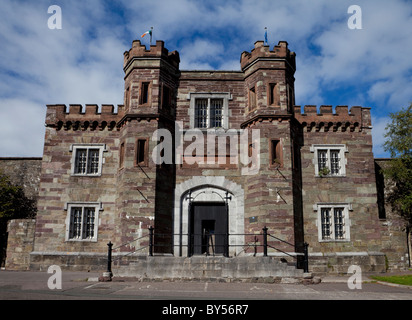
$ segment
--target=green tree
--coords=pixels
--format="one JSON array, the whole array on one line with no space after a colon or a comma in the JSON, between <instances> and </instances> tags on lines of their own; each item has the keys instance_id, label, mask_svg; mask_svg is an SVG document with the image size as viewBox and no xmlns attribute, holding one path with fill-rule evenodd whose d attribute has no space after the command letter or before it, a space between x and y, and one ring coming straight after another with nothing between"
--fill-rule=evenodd
<instances>
[{"instance_id":1,"label":"green tree","mask_svg":"<svg viewBox=\"0 0 412 320\"><path fill-rule=\"evenodd\" d=\"M386 132L384 136L386 139L384 146L385 151L389 151L392 159L389 164L383 170L384 175L393 183L389 190L387 200L391 204L392 210L400 215L405 222L405 230L407 235L407 239L409 254L409 266L411 266L411 243L412 221L412 112L412 102L409 107L398 112L390 114L392 122L386 126Z\"/></svg>"},{"instance_id":2,"label":"green tree","mask_svg":"<svg viewBox=\"0 0 412 320\"><path fill-rule=\"evenodd\" d=\"M35 201L26 197L23 190L21 186L14 185L6 175L0 172L0 220L20 219L25 218L35 218L37 210L35 205Z\"/></svg>"},{"instance_id":3,"label":"green tree","mask_svg":"<svg viewBox=\"0 0 412 320\"><path fill-rule=\"evenodd\" d=\"M12 219L34 218L37 212L36 201L28 198L25 196L24 191L21 186L16 185L11 182L8 176L4 174L0 170L0 265L4 265L4 260L7 244L7 222Z\"/></svg>"}]
</instances>

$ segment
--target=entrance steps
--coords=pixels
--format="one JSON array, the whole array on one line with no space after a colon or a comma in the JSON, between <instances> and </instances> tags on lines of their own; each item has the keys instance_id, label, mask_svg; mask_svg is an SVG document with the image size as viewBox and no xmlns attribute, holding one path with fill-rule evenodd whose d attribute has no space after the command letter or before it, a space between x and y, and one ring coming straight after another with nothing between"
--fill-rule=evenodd
<instances>
[{"instance_id":1,"label":"entrance steps","mask_svg":"<svg viewBox=\"0 0 412 320\"><path fill-rule=\"evenodd\" d=\"M162 256L129 256L127 260L120 263L115 263L112 267L113 277L131 277L143 279L148 279L189 280L198 279L202 280L219 279L268 279L302 279L308 274L304 274L302 269L298 269L293 265L283 262L278 258L267 256L268 257L260 256L256 257L252 256L235 257L229 258L221 256L200 256L184 257Z\"/></svg>"}]
</instances>

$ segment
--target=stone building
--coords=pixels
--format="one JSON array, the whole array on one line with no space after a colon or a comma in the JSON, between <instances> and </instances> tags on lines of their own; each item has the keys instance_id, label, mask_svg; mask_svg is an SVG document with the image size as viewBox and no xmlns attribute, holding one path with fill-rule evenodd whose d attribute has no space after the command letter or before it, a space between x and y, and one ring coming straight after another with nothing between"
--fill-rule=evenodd
<instances>
[{"instance_id":1,"label":"stone building","mask_svg":"<svg viewBox=\"0 0 412 320\"><path fill-rule=\"evenodd\" d=\"M241 71L188 71L179 69L179 52L168 52L161 40L148 49L137 40L124 55L124 103L120 105L69 105L47 105L45 142L40 184L34 248L31 254L31 267L41 269L53 264L81 269L104 267L109 241L114 244L116 257L124 256L128 263L138 256L147 255L149 227L154 227L154 255L177 259L213 253L234 259L263 254L262 228L268 228L268 255L299 261L305 242L309 244L309 265L312 272L346 272L349 265L360 264L368 271L385 271L385 254L382 236L385 227L379 217L375 169L372 147L370 108L339 106L295 106L295 53L289 50L287 42L282 41L271 49L259 40L250 52L242 52L240 59ZM390 263L399 264L400 255L392 255Z\"/></svg>"}]
</instances>

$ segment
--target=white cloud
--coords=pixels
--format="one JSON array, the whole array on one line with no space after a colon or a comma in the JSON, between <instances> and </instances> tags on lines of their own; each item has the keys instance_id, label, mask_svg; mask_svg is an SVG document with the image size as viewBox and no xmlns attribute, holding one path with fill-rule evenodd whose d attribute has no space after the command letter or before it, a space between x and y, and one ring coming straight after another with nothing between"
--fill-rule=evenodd
<instances>
[{"instance_id":1,"label":"white cloud","mask_svg":"<svg viewBox=\"0 0 412 320\"><path fill-rule=\"evenodd\" d=\"M412 7L408 1L397 0L391 1L362 0L359 4L362 8L363 30L350 30L347 26L349 0L337 1L320 0L236 1L145 0L108 2L96 0L84 2L74 1L62 3L62 30L48 30L47 25L49 1L41 0L35 2L3 0L0 15L0 71L0 121L8 123L2 129L4 139L0 140L0 156L20 154L19 150L31 151L34 143L27 148L21 132L34 132L41 140L33 154L41 155L45 105L57 103L72 104L118 104L123 102L123 52L129 49L133 39L139 39L148 46L147 37L142 40L139 36L153 25L154 40L161 39L170 51L178 50L181 57L181 69L205 69L240 70L240 52L252 50L255 40L263 40L264 27L268 27L269 44L271 48L281 40L288 41L290 49L297 53L296 104L360 104L372 107L376 128L382 127L388 112L393 112L411 103L412 67ZM8 125L20 114L20 127ZM378 130L374 129L375 144L379 142Z\"/></svg>"},{"instance_id":2,"label":"white cloud","mask_svg":"<svg viewBox=\"0 0 412 320\"><path fill-rule=\"evenodd\" d=\"M191 41L183 46L179 51L181 60L180 68L183 70L188 70L192 69L197 70L205 69L210 70L216 69L209 62L213 62L214 58L219 57L221 53L224 49L222 44L202 39L196 39L193 41Z\"/></svg>"},{"instance_id":3,"label":"white cloud","mask_svg":"<svg viewBox=\"0 0 412 320\"><path fill-rule=\"evenodd\" d=\"M41 157L43 149L45 127L44 123L46 112L46 107L37 104L25 99L14 98L12 99L0 99L0 115L1 123L0 128L1 144L1 156L34 156Z\"/></svg>"}]
</instances>

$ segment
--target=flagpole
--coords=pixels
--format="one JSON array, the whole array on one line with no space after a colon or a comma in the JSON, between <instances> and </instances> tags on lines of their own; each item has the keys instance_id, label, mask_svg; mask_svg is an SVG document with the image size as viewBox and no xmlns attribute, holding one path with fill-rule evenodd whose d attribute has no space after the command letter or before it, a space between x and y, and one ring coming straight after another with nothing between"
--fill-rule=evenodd
<instances>
[{"instance_id":1,"label":"flagpole","mask_svg":"<svg viewBox=\"0 0 412 320\"><path fill-rule=\"evenodd\" d=\"M153 31L153 27L151 27L150 40L150 47L152 44L152 37Z\"/></svg>"},{"instance_id":2,"label":"flagpole","mask_svg":"<svg viewBox=\"0 0 412 320\"><path fill-rule=\"evenodd\" d=\"M268 45L267 34L267 27L263 28L265 29L265 44Z\"/></svg>"}]
</instances>

